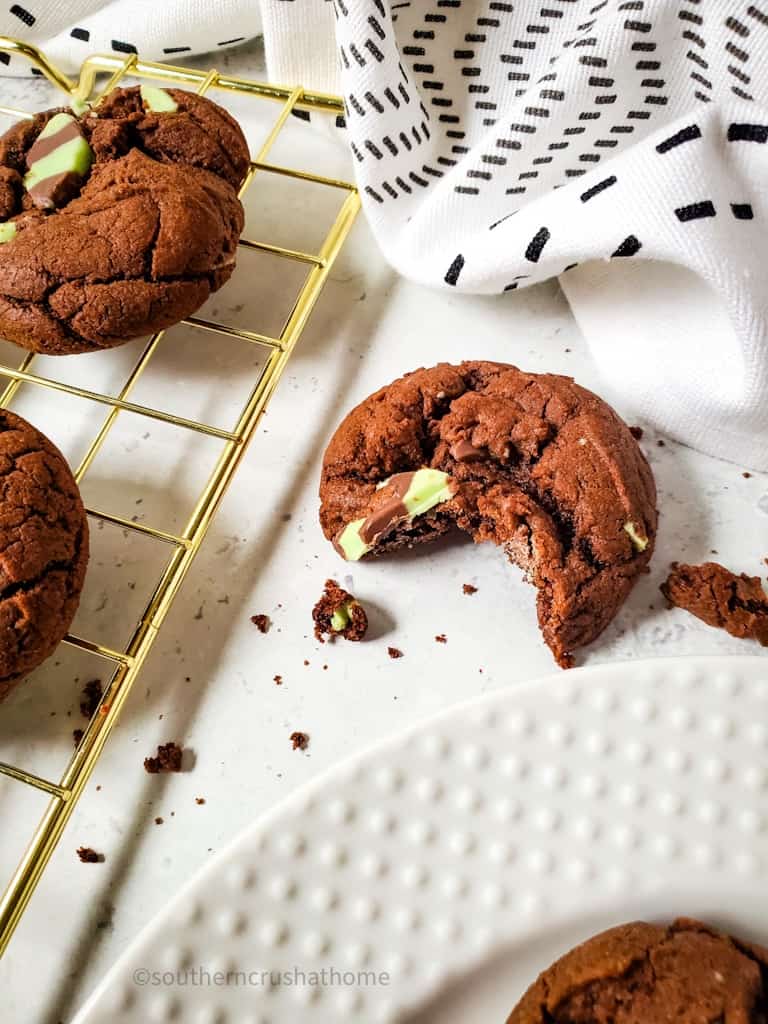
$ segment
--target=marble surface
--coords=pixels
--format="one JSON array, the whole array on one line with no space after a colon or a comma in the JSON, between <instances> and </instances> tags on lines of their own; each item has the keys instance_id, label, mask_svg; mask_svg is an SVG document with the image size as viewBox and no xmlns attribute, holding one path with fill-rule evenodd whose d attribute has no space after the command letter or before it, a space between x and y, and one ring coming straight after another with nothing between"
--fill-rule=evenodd
<instances>
[{"instance_id":1,"label":"marble surface","mask_svg":"<svg viewBox=\"0 0 768 1024\"><path fill-rule=\"evenodd\" d=\"M494 549L453 542L367 565L344 565L321 536L317 520L318 469L323 447L344 411L382 383L417 365L477 356L512 361L527 369L566 373L599 390L599 377L556 282L494 298L427 291L400 279L384 264L361 217L339 262L238 475L98 767L0 969L4 1021L15 1024L67 1022L121 950L194 872L257 816L340 758L460 700L551 672L553 664L536 631L533 592ZM579 664L599 664L659 655L759 653L677 611L665 611L657 589L671 559L706 560L714 550L734 570L760 573L767 554L768 478L687 450L646 429L642 443L656 474L662 519L653 566L603 637L579 656ZM177 527L216 452L207 442L180 443L165 430L124 416L85 484L86 501L169 528ZM137 397L226 425L230 423L261 358L259 352L181 327L169 333ZM64 651L10 698L0 717L0 757L42 772L59 772L71 748L81 681L99 673ZM125 630L155 557L116 530L95 534L92 569L78 625L111 642ZM210 302L208 314L261 331L275 330L291 305L299 279L271 257L246 253L232 282ZM262 177L248 201L249 234L298 248L316 246L331 210L316 188ZM362 645L318 645L312 636L310 611L328 575L350 585L371 611L371 639ZM49 433L73 461L85 442L91 411L71 401L22 391L14 406ZM0 782L0 875L5 883L45 802L3 778ZM273 157L344 176L353 173L342 146L293 120ZM44 362L46 372L99 387L113 386L138 352L135 343L111 353ZM171 777L147 776L141 764L158 743L174 739L188 750L184 773ZM2 103L29 108L46 106L52 94L44 81L0 80ZM257 146L276 110L228 96L226 101ZM223 55L222 67L256 76L263 72L257 45ZM103 864L81 865L74 854L79 845L90 845L106 855ZM271 615L273 628L263 637L248 621L257 611ZM311 734L307 751L292 751L288 736L296 728ZM389 660L387 645L403 649L402 660ZM471 598L461 593L464 581L479 587Z\"/></svg>"}]
</instances>

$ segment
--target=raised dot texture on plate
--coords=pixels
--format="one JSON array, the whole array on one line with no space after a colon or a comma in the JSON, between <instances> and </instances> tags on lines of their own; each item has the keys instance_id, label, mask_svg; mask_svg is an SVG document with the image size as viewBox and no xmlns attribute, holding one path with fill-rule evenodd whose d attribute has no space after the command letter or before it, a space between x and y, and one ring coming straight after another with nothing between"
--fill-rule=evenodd
<instances>
[{"instance_id":1,"label":"raised dot texture on plate","mask_svg":"<svg viewBox=\"0 0 768 1024\"><path fill-rule=\"evenodd\" d=\"M73 1024L146 1024L176 1020L193 1024L327 1024L328 1020L385 1024L410 1020L416 1008L446 985L472 978L476 966L562 927L572 937L575 924L591 929L596 907L611 906L617 921L640 915L645 901L663 898L681 914L680 880L706 910L712 906L713 878L728 891L728 919L746 913L768 921L768 893L763 883L768 865L768 727L765 722L768 661L764 658L651 661L591 668L498 691L412 730L407 740L383 743L258 822L203 871L111 971ZM134 969L165 962L268 972L264 984L201 989L173 985L164 992L131 983ZM293 965L306 972L330 965L353 974L349 986L293 986L274 983L269 974ZM391 985L357 984L354 972L391 970Z\"/></svg>"}]
</instances>

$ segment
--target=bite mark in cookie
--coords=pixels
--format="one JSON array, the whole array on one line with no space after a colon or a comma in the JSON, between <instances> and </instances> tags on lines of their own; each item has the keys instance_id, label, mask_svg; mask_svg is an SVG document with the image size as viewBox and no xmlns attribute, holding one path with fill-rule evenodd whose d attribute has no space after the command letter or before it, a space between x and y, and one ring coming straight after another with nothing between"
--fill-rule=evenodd
<instances>
[{"instance_id":1,"label":"bite mark in cookie","mask_svg":"<svg viewBox=\"0 0 768 1024\"><path fill-rule=\"evenodd\" d=\"M636 922L611 929L573 949L540 975L509 1016L506 1024L670 1024L701 1024L705 1022L728 1024L764 1024L768 993L768 950L740 941L698 922L682 918L665 927Z\"/></svg>"},{"instance_id":2,"label":"bite mark in cookie","mask_svg":"<svg viewBox=\"0 0 768 1024\"><path fill-rule=\"evenodd\" d=\"M656 492L650 468L629 428L604 401L564 376L527 374L510 365L477 361L418 370L379 390L354 409L339 426L325 453L320 489L322 529L347 559L367 558L430 540L458 527L479 542L489 541L502 547L538 589L538 615L544 638L562 667L572 664L571 651L593 640L609 623L652 556L657 523ZM434 471L445 485L437 500L408 516L387 489L393 479Z\"/></svg>"},{"instance_id":3,"label":"bite mark in cookie","mask_svg":"<svg viewBox=\"0 0 768 1024\"><path fill-rule=\"evenodd\" d=\"M684 609L710 626L723 629L736 638L757 640L762 646L768 646L768 596L759 577L751 577L745 574L736 575L718 563L710 562L699 565L673 563L672 570L660 589L671 605Z\"/></svg>"}]
</instances>

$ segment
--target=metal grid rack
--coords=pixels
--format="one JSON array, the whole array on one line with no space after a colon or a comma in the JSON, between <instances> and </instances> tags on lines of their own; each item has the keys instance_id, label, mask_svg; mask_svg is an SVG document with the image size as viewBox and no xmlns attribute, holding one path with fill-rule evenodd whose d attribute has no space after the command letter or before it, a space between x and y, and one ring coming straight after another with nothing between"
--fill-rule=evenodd
<instances>
[{"instance_id":1,"label":"metal grid rack","mask_svg":"<svg viewBox=\"0 0 768 1024\"><path fill-rule=\"evenodd\" d=\"M86 784L168 612L283 371L293 351L360 208L359 195L354 184L267 162L266 158L294 108L336 115L343 113L343 100L333 96L309 92L301 87L285 88L218 73L143 61L135 53L124 59L108 55L92 55L82 65L77 82L66 77L35 46L0 36L0 50L24 55L56 86L72 98L96 102L128 76L195 88L200 95L214 88L281 104L280 112L250 167L241 189L241 196L262 173L287 176L346 192L335 219L317 253L297 251L262 240L241 239L238 245L309 266L307 275L281 331L271 336L191 316L185 323L266 349L268 355L232 430L227 430L132 402L129 396L160 345L164 332L152 335L116 395L106 394L54 380L34 373L35 354L27 354L17 367L0 365L0 375L8 380L0 396L0 406L7 407L22 385L64 392L90 403L99 424L74 475L81 483L122 410L221 440L224 447L181 532L171 533L89 506L88 517L143 535L168 549L169 557L133 632L123 649L112 649L82 636L68 635L63 642L102 658L112 673L109 684L60 780L53 781L0 761L1 774L49 794L50 800L26 850L0 900L0 957L5 951ZM28 112L0 106L0 112L19 117L30 117ZM109 75L104 87L96 88L98 75Z\"/></svg>"}]
</instances>

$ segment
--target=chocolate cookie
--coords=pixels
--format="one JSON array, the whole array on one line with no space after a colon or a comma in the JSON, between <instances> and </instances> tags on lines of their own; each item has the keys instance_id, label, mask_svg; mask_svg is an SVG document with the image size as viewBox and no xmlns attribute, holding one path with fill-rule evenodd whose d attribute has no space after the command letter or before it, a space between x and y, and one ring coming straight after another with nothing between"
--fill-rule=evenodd
<instances>
[{"instance_id":1,"label":"chocolate cookie","mask_svg":"<svg viewBox=\"0 0 768 1024\"><path fill-rule=\"evenodd\" d=\"M680 919L666 928L637 922L613 928L578 946L541 974L509 1016L507 1024L699 1024L765 1024L768 1005L768 950L734 939L694 920Z\"/></svg>"},{"instance_id":2,"label":"chocolate cookie","mask_svg":"<svg viewBox=\"0 0 768 1024\"><path fill-rule=\"evenodd\" d=\"M709 562L699 565L673 563L671 572L660 588L671 605L684 609L711 626L723 629L734 637L755 640L768 647L768 597L759 577L751 577L745 574L736 575L718 563Z\"/></svg>"},{"instance_id":3,"label":"chocolate cookie","mask_svg":"<svg viewBox=\"0 0 768 1024\"><path fill-rule=\"evenodd\" d=\"M107 348L172 325L198 309L231 275L244 216L236 190L250 166L247 145L239 127L228 113L209 100L180 90L143 86L113 91L93 111L51 110L14 126L0 140L0 334L26 348L48 354L67 354Z\"/></svg>"},{"instance_id":4,"label":"chocolate cookie","mask_svg":"<svg viewBox=\"0 0 768 1024\"><path fill-rule=\"evenodd\" d=\"M0 409L0 632L0 700L6 696L18 681L48 657L66 634L78 606L88 559L88 530L86 516L76 483L64 458L51 442L22 418Z\"/></svg>"},{"instance_id":5,"label":"chocolate cookie","mask_svg":"<svg viewBox=\"0 0 768 1024\"><path fill-rule=\"evenodd\" d=\"M355 560L430 540L458 526L476 540L498 543L538 589L538 616L543 635L560 665L569 667L573 650L591 641L607 626L651 558L657 526L656 495L652 473L629 428L605 402L564 376L528 374L506 364L475 361L417 370L374 393L350 413L336 431L325 454L320 487L322 529L345 559Z\"/></svg>"}]
</instances>

